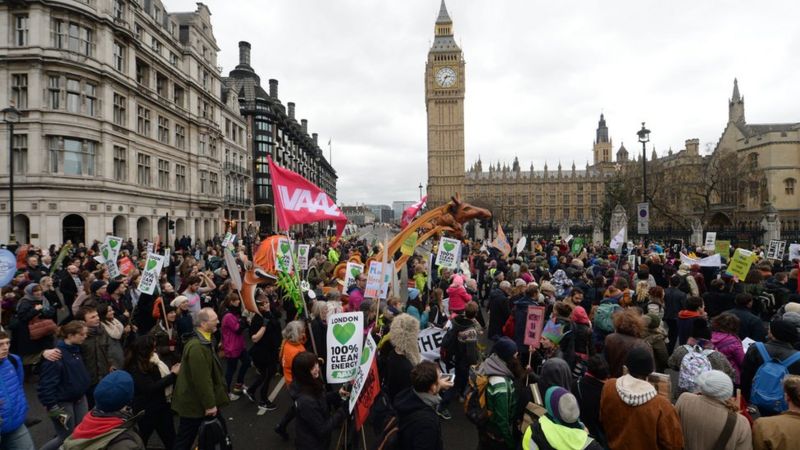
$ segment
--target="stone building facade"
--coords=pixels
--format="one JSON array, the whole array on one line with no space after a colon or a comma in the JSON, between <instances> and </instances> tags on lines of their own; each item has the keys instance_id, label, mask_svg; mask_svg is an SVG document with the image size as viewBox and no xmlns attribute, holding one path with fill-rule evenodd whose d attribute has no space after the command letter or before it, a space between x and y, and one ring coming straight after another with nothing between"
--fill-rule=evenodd
<instances>
[{"instance_id":1,"label":"stone building facade","mask_svg":"<svg viewBox=\"0 0 800 450\"><path fill-rule=\"evenodd\" d=\"M15 164L15 228L17 241L45 245L66 241L90 242L108 233L138 239L170 240L185 234L204 241L223 231L223 200L222 148L231 146L223 132L223 116L240 127L243 122L235 114L225 113L217 55L218 50L212 29L209 9L200 2L194 12L169 13L159 0L56 0L48 2L4 2L0 7L0 46L4 55L0 75L0 105L15 105L22 113L13 137ZM0 152L0 186L8 186L8 151ZM8 189L0 190L0 211L9 215ZM0 241L9 238L9 221L1 220ZM0 143L8 142L8 127L3 127ZM167 234L167 220L175 220L175 230ZM245 154L245 148L236 144L237 155Z\"/></svg>"}]
</instances>

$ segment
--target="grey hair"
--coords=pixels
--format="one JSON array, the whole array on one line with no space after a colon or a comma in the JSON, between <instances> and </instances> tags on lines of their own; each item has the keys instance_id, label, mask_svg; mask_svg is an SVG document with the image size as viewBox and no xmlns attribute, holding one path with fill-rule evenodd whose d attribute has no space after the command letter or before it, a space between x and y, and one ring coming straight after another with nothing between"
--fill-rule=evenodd
<instances>
[{"instance_id":1,"label":"grey hair","mask_svg":"<svg viewBox=\"0 0 800 450\"><path fill-rule=\"evenodd\" d=\"M511 287L511 285L509 281L505 280L499 284L499 288L502 289L510 289Z\"/></svg>"},{"instance_id":2,"label":"grey hair","mask_svg":"<svg viewBox=\"0 0 800 450\"><path fill-rule=\"evenodd\" d=\"M295 320L288 323L282 332L282 338L288 341L298 343L301 339L305 332L305 326L303 321Z\"/></svg>"},{"instance_id":3,"label":"grey hair","mask_svg":"<svg viewBox=\"0 0 800 450\"><path fill-rule=\"evenodd\" d=\"M196 326L198 326L210 320L210 313L215 313L214 309L209 307L205 307L200 310L197 314L196 319Z\"/></svg>"}]
</instances>

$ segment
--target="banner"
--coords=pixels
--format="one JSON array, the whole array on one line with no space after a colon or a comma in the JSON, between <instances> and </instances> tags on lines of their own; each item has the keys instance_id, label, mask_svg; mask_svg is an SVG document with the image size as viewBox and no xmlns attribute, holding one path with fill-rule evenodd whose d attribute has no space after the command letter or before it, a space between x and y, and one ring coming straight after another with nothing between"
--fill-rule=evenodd
<instances>
[{"instance_id":1,"label":"banner","mask_svg":"<svg viewBox=\"0 0 800 450\"><path fill-rule=\"evenodd\" d=\"M292 245L288 238L279 238L273 242L275 259L275 266L278 271L286 273L292 273L294 266L294 262L292 252Z\"/></svg>"},{"instance_id":2,"label":"banner","mask_svg":"<svg viewBox=\"0 0 800 450\"><path fill-rule=\"evenodd\" d=\"M726 260L730 258L730 240L715 240L714 251Z\"/></svg>"},{"instance_id":3,"label":"banner","mask_svg":"<svg viewBox=\"0 0 800 450\"><path fill-rule=\"evenodd\" d=\"M12 281L17 270L16 265L17 264L16 255L7 249L0 249L0 287L4 287Z\"/></svg>"},{"instance_id":4,"label":"banner","mask_svg":"<svg viewBox=\"0 0 800 450\"><path fill-rule=\"evenodd\" d=\"M440 349L446 330L441 328L431 327L419 332L418 337L418 347L423 360L432 361L437 361L440 357Z\"/></svg>"},{"instance_id":5,"label":"banner","mask_svg":"<svg viewBox=\"0 0 800 450\"><path fill-rule=\"evenodd\" d=\"M497 235L495 239L491 244L495 248L499 250L506 258L511 251L511 246L500 224L498 225Z\"/></svg>"},{"instance_id":6,"label":"banner","mask_svg":"<svg viewBox=\"0 0 800 450\"><path fill-rule=\"evenodd\" d=\"M767 251L766 255L767 259L782 260L784 255L787 241L775 240L770 240Z\"/></svg>"},{"instance_id":7,"label":"banner","mask_svg":"<svg viewBox=\"0 0 800 450\"><path fill-rule=\"evenodd\" d=\"M160 273L164 263L164 256L151 253L148 255L138 288L141 292L152 295L159 284Z\"/></svg>"},{"instance_id":8,"label":"banner","mask_svg":"<svg viewBox=\"0 0 800 450\"><path fill-rule=\"evenodd\" d=\"M534 348L538 348L540 344L543 327L545 320L545 307L541 306L529 306L528 308L524 338L524 344L531 346Z\"/></svg>"},{"instance_id":9,"label":"banner","mask_svg":"<svg viewBox=\"0 0 800 450\"><path fill-rule=\"evenodd\" d=\"M584 245L584 239L580 237L578 237L573 240L571 248L572 253L576 256L578 255L582 252Z\"/></svg>"},{"instance_id":10,"label":"banner","mask_svg":"<svg viewBox=\"0 0 800 450\"><path fill-rule=\"evenodd\" d=\"M710 267L719 268L722 264L721 257L718 253L704 258L692 258L682 252L680 255L681 263L691 265L696 264L702 267Z\"/></svg>"},{"instance_id":11,"label":"banner","mask_svg":"<svg viewBox=\"0 0 800 450\"><path fill-rule=\"evenodd\" d=\"M242 288L242 280L240 271L233 254L230 248L226 247L222 247L222 251L224 255L224 260L227 272L231 281L231 285L237 290L240 291Z\"/></svg>"},{"instance_id":12,"label":"banner","mask_svg":"<svg viewBox=\"0 0 800 450\"><path fill-rule=\"evenodd\" d=\"M424 208L427 199L427 195L425 195L417 202L413 204L404 210L402 214L401 223L401 228L405 228L412 222L419 211Z\"/></svg>"},{"instance_id":13,"label":"banner","mask_svg":"<svg viewBox=\"0 0 800 450\"><path fill-rule=\"evenodd\" d=\"M353 380L357 376L360 358L362 354L363 328L364 317L362 312L331 314L327 320L327 350L326 379L329 384L339 384Z\"/></svg>"},{"instance_id":14,"label":"banner","mask_svg":"<svg viewBox=\"0 0 800 450\"><path fill-rule=\"evenodd\" d=\"M271 176L275 211L280 229L288 230L291 225L327 221L335 221L337 230L336 239L340 237L347 222L347 218L325 192L302 176L290 170L282 168L273 162L272 158L268 156L269 172Z\"/></svg>"},{"instance_id":15,"label":"banner","mask_svg":"<svg viewBox=\"0 0 800 450\"><path fill-rule=\"evenodd\" d=\"M122 274L127 276L135 267L131 260L127 256L120 259L118 263L119 270ZM165 260L169 261L168 260L165 256Z\"/></svg>"},{"instance_id":16,"label":"banner","mask_svg":"<svg viewBox=\"0 0 800 450\"><path fill-rule=\"evenodd\" d=\"M364 265L352 262L347 262L344 283L344 293L348 292L351 287L355 284L359 275L364 272Z\"/></svg>"},{"instance_id":17,"label":"banner","mask_svg":"<svg viewBox=\"0 0 800 450\"><path fill-rule=\"evenodd\" d=\"M369 372L364 384L360 397L356 403L354 419L356 431L359 431L367 419L369 415L371 408L380 392L380 382L377 361L373 360L372 364L369 369Z\"/></svg>"},{"instance_id":18,"label":"banner","mask_svg":"<svg viewBox=\"0 0 800 450\"><path fill-rule=\"evenodd\" d=\"M453 270L458 267L461 246L461 242L455 239L442 237L439 243L436 261L436 265Z\"/></svg>"},{"instance_id":19,"label":"banner","mask_svg":"<svg viewBox=\"0 0 800 450\"><path fill-rule=\"evenodd\" d=\"M297 247L297 258L298 264L301 270L308 270L308 265L310 249L310 245L306 244L299 244Z\"/></svg>"},{"instance_id":20,"label":"banner","mask_svg":"<svg viewBox=\"0 0 800 450\"><path fill-rule=\"evenodd\" d=\"M349 410L351 414L355 407L365 383L367 377L373 364L374 359L377 352L377 346L370 332L368 333L360 359L360 364L358 368L358 372L353 383L349 400Z\"/></svg>"},{"instance_id":21,"label":"banner","mask_svg":"<svg viewBox=\"0 0 800 450\"><path fill-rule=\"evenodd\" d=\"M726 272L730 275L735 276L740 281L744 281L748 273L753 262L753 252L739 248L737 248L727 268Z\"/></svg>"},{"instance_id":22,"label":"banner","mask_svg":"<svg viewBox=\"0 0 800 450\"><path fill-rule=\"evenodd\" d=\"M649 204L645 202L646 203L638 203L637 208L638 213L637 215L638 223L637 221L638 229L638 234L649 234Z\"/></svg>"},{"instance_id":23,"label":"banner","mask_svg":"<svg viewBox=\"0 0 800 450\"><path fill-rule=\"evenodd\" d=\"M704 247L707 250L711 250L715 249L716 236L716 232L708 232L707 231L705 240Z\"/></svg>"},{"instance_id":24,"label":"banner","mask_svg":"<svg viewBox=\"0 0 800 450\"><path fill-rule=\"evenodd\" d=\"M401 246L401 253L406 256L413 256L417 243L418 237L418 232L413 232L404 240Z\"/></svg>"},{"instance_id":25,"label":"banner","mask_svg":"<svg viewBox=\"0 0 800 450\"><path fill-rule=\"evenodd\" d=\"M610 248L618 251L622 246L625 241L625 227L623 227L612 239L609 245Z\"/></svg>"}]
</instances>

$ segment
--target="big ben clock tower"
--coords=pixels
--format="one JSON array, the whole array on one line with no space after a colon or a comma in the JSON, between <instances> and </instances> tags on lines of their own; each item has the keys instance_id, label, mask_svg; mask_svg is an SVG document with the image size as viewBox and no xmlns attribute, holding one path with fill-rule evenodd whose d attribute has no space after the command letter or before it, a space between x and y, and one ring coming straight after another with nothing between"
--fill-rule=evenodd
<instances>
[{"instance_id":1,"label":"big ben clock tower","mask_svg":"<svg viewBox=\"0 0 800 450\"><path fill-rule=\"evenodd\" d=\"M428 55L425 74L425 96L427 116L428 166L428 207L437 207L448 201L456 193L464 194L465 168L464 123L465 64L461 50L454 40L452 22L443 0L435 26L435 38Z\"/></svg>"}]
</instances>

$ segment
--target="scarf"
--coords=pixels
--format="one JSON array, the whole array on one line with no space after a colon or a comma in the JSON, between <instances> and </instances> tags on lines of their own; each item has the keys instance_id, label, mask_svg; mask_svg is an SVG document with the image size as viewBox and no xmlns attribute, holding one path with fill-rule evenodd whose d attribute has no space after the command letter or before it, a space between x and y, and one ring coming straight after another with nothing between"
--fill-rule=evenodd
<instances>
[{"instance_id":1,"label":"scarf","mask_svg":"<svg viewBox=\"0 0 800 450\"><path fill-rule=\"evenodd\" d=\"M161 378L163 378L169 375L170 371L164 362L161 361L156 352L151 355L150 362L155 364L158 368ZM164 391L167 402L171 402L171 396L173 391L173 387L171 385L166 387Z\"/></svg>"},{"instance_id":2,"label":"scarf","mask_svg":"<svg viewBox=\"0 0 800 450\"><path fill-rule=\"evenodd\" d=\"M124 326L117 319L113 319L109 322L101 322L102 325L109 337L115 340L120 340L124 331Z\"/></svg>"},{"instance_id":3,"label":"scarf","mask_svg":"<svg viewBox=\"0 0 800 450\"><path fill-rule=\"evenodd\" d=\"M426 405L432 408L437 409L442 399L437 395L426 392L421 393L413 390L414 394Z\"/></svg>"}]
</instances>

